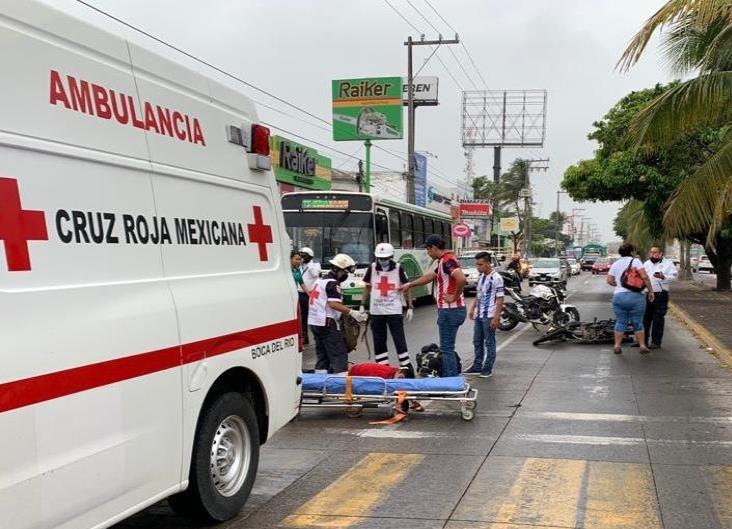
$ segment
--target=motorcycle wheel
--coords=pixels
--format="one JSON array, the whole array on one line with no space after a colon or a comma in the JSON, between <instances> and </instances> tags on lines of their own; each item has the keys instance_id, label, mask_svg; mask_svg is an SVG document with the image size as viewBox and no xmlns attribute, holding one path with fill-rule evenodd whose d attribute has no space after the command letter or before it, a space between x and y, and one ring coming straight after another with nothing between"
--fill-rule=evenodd
<instances>
[{"instance_id":1,"label":"motorcycle wheel","mask_svg":"<svg viewBox=\"0 0 732 529\"><path fill-rule=\"evenodd\" d=\"M553 322L555 326L564 326L571 322L576 322L580 320L580 315L578 310L574 307L570 307L565 310L558 310L554 312L553 317Z\"/></svg>"},{"instance_id":2,"label":"motorcycle wheel","mask_svg":"<svg viewBox=\"0 0 732 529\"><path fill-rule=\"evenodd\" d=\"M534 346L549 342L561 342L566 341L566 329L561 328L556 330L548 332L539 338L532 342Z\"/></svg>"},{"instance_id":3,"label":"motorcycle wheel","mask_svg":"<svg viewBox=\"0 0 732 529\"><path fill-rule=\"evenodd\" d=\"M508 312L503 308L498 325L498 329L505 331L510 331L518 325L519 321L516 319Z\"/></svg>"}]
</instances>

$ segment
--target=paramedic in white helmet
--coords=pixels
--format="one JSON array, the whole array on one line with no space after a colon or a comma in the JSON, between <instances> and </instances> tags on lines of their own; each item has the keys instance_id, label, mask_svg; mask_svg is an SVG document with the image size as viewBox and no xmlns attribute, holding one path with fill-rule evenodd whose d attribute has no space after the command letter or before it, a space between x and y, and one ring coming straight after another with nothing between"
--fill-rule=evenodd
<instances>
[{"instance_id":1,"label":"paramedic in white helmet","mask_svg":"<svg viewBox=\"0 0 732 529\"><path fill-rule=\"evenodd\" d=\"M309 344L308 320L309 310L309 297L308 292L312 290L314 284L320 278L321 270L321 264L314 259L314 253L312 249L308 247L302 247L299 251L302 261L300 269L305 289L298 287L299 303L301 315L303 343Z\"/></svg>"},{"instance_id":2,"label":"paramedic in white helmet","mask_svg":"<svg viewBox=\"0 0 732 529\"><path fill-rule=\"evenodd\" d=\"M315 338L316 346L316 372L341 373L346 373L348 368L347 348L344 336L341 330L340 320L342 316L351 317L360 322L366 321L367 315L351 309L343 304L342 290L340 285L355 269L356 264L352 258L345 254L338 254L330 261L331 271L323 278L316 280L309 294L309 308L308 323Z\"/></svg>"},{"instance_id":3,"label":"paramedic in white helmet","mask_svg":"<svg viewBox=\"0 0 732 529\"><path fill-rule=\"evenodd\" d=\"M413 370L404 331L404 322L410 322L413 316L413 306L410 292L403 294L400 290L401 286L409 282L404 269L393 259L394 249L390 243L380 243L376 246L374 254L377 260L371 264L366 272L363 280L365 284L361 312L365 312L365 306L369 309L374 343L375 361L381 364L389 364L389 358L387 339L387 326L392 337L400 367L406 368L407 376L414 376Z\"/></svg>"}]
</instances>

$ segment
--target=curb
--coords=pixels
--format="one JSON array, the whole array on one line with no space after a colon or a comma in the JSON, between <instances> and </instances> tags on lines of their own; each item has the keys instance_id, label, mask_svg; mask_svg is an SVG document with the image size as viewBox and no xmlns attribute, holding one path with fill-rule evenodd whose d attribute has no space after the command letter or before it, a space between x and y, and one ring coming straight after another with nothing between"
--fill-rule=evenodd
<instances>
[{"instance_id":1,"label":"curb","mask_svg":"<svg viewBox=\"0 0 732 529\"><path fill-rule=\"evenodd\" d=\"M732 370L732 351L723 344L703 325L695 320L673 302L669 302L669 311L674 317L688 328L706 347L709 353L717 359L721 365Z\"/></svg>"}]
</instances>

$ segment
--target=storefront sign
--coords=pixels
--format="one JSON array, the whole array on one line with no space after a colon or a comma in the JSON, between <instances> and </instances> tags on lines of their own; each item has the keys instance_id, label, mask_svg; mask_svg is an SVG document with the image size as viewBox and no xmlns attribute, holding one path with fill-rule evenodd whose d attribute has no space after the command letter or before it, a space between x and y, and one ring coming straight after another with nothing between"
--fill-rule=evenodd
<instances>
[{"instance_id":1,"label":"storefront sign","mask_svg":"<svg viewBox=\"0 0 732 529\"><path fill-rule=\"evenodd\" d=\"M415 166L414 177L415 203L417 206L424 207L426 206L427 190L427 158L423 155L415 152L414 157Z\"/></svg>"},{"instance_id":2,"label":"storefront sign","mask_svg":"<svg viewBox=\"0 0 732 529\"><path fill-rule=\"evenodd\" d=\"M331 186L331 159L318 154L317 150L313 149L279 136L272 136L270 154L276 179L280 183L289 184L300 188L316 190L329 190Z\"/></svg>"},{"instance_id":3,"label":"storefront sign","mask_svg":"<svg viewBox=\"0 0 732 529\"><path fill-rule=\"evenodd\" d=\"M519 219L516 217L511 217L507 218L500 218L500 230L503 232L517 232L519 229Z\"/></svg>"},{"instance_id":4,"label":"storefront sign","mask_svg":"<svg viewBox=\"0 0 732 529\"><path fill-rule=\"evenodd\" d=\"M333 130L333 139L337 141L366 140L403 139L402 81L402 77L385 77L381 78L368 78L337 80L332 80Z\"/></svg>"},{"instance_id":5,"label":"storefront sign","mask_svg":"<svg viewBox=\"0 0 732 529\"><path fill-rule=\"evenodd\" d=\"M466 238L472 236L472 230L467 224L461 223L453 226L452 233L454 237L459 237Z\"/></svg>"},{"instance_id":6,"label":"storefront sign","mask_svg":"<svg viewBox=\"0 0 732 529\"><path fill-rule=\"evenodd\" d=\"M491 212L491 206L487 202L481 201L469 201L461 200L459 205L462 218L486 218L490 216Z\"/></svg>"}]
</instances>

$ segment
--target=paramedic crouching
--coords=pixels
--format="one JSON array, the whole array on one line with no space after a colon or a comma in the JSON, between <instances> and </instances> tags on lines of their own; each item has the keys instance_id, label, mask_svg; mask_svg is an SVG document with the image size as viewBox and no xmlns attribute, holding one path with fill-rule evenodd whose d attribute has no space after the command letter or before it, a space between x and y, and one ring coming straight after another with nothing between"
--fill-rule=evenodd
<instances>
[{"instance_id":1,"label":"paramedic crouching","mask_svg":"<svg viewBox=\"0 0 732 529\"><path fill-rule=\"evenodd\" d=\"M340 283L346 280L350 272L355 271L355 262L351 257L345 254L337 254L330 262L332 269L325 277L316 281L309 293L309 308L308 323L315 338L316 346L316 371L326 371L330 373L346 373L348 368L347 348L340 321L342 315L349 316L360 322L365 321L367 316L349 308L342 303L343 299Z\"/></svg>"}]
</instances>

